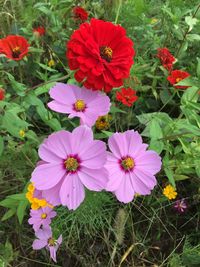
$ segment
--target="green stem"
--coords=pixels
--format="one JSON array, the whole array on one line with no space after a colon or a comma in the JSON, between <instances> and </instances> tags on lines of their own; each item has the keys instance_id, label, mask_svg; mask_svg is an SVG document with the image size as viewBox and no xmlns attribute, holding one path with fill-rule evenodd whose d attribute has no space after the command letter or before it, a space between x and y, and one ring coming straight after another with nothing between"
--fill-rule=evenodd
<instances>
[{"instance_id":1,"label":"green stem","mask_svg":"<svg viewBox=\"0 0 200 267\"><path fill-rule=\"evenodd\" d=\"M119 0L119 3L116 15L115 20L115 24L117 24L118 19L121 7L122 3L122 0Z\"/></svg>"},{"instance_id":2,"label":"green stem","mask_svg":"<svg viewBox=\"0 0 200 267\"><path fill-rule=\"evenodd\" d=\"M23 79L22 71L22 67L20 63L20 61L16 62L18 63L19 74L20 78L20 83L22 83Z\"/></svg>"}]
</instances>

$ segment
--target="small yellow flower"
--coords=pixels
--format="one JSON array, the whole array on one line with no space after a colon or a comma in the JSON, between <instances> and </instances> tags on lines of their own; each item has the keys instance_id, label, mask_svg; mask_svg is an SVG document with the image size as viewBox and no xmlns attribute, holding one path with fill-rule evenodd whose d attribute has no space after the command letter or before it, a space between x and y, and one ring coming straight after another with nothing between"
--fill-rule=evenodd
<instances>
[{"instance_id":1,"label":"small yellow flower","mask_svg":"<svg viewBox=\"0 0 200 267\"><path fill-rule=\"evenodd\" d=\"M25 131L24 130L20 130L19 133L20 137L24 138L25 136Z\"/></svg>"},{"instance_id":2,"label":"small yellow flower","mask_svg":"<svg viewBox=\"0 0 200 267\"><path fill-rule=\"evenodd\" d=\"M52 59L48 61L48 66L51 67L55 66L55 61Z\"/></svg>"},{"instance_id":3,"label":"small yellow flower","mask_svg":"<svg viewBox=\"0 0 200 267\"><path fill-rule=\"evenodd\" d=\"M95 124L95 127L99 130L107 130L109 128L110 124L111 117L110 115L106 115L104 116L100 116L97 120Z\"/></svg>"},{"instance_id":4,"label":"small yellow flower","mask_svg":"<svg viewBox=\"0 0 200 267\"><path fill-rule=\"evenodd\" d=\"M150 22L150 24L154 24L158 22L158 19L154 18L152 18Z\"/></svg>"},{"instance_id":5,"label":"small yellow flower","mask_svg":"<svg viewBox=\"0 0 200 267\"><path fill-rule=\"evenodd\" d=\"M163 195L164 195L170 200L175 199L177 195L176 189L171 185L167 185L163 190Z\"/></svg>"}]
</instances>

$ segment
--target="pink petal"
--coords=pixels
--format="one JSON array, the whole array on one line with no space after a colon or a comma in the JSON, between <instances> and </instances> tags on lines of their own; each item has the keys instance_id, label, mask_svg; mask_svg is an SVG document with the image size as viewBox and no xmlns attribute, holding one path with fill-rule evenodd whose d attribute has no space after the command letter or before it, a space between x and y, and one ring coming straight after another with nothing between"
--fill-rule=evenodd
<instances>
[{"instance_id":1,"label":"pink petal","mask_svg":"<svg viewBox=\"0 0 200 267\"><path fill-rule=\"evenodd\" d=\"M60 245L62 242L62 236L61 234L57 240L58 245Z\"/></svg>"},{"instance_id":2,"label":"pink petal","mask_svg":"<svg viewBox=\"0 0 200 267\"><path fill-rule=\"evenodd\" d=\"M55 186L47 190L42 191L42 195L47 201L49 203L54 206L57 206L61 204L60 198L59 194L61 185L62 185L63 179L61 179L59 183Z\"/></svg>"},{"instance_id":3,"label":"pink petal","mask_svg":"<svg viewBox=\"0 0 200 267\"><path fill-rule=\"evenodd\" d=\"M127 154L133 157L134 158L140 153L144 151L145 151L148 146L147 144L142 144L142 139L140 135L137 131L135 133L133 130L129 130L125 132L126 136L126 137L128 149Z\"/></svg>"},{"instance_id":4,"label":"pink petal","mask_svg":"<svg viewBox=\"0 0 200 267\"><path fill-rule=\"evenodd\" d=\"M69 104L75 103L76 99L75 94L74 96L74 91L73 89L77 87L76 85L72 85L61 83L56 83L56 85L49 91L50 97L54 99L61 103L66 104L64 105Z\"/></svg>"},{"instance_id":5,"label":"pink petal","mask_svg":"<svg viewBox=\"0 0 200 267\"><path fill-rule=\"evenodd\" d=\"M37 189L40 190L46 190L51 188L58 184L59 182L65 174L66 172L65 168L59 163L51 163L47 164L44 164L37 167L35 169L32 174L32 176L31 180L34 184Z\"/></svg>"},{"instance_id":6,"label":"pink petal","mask_svg":"<svg viewBox=\"0 0 200 267\"><path fill-rule=\"evenodd\" d=\"M109 180L107 184L106 189L108 191L116 191L119 187L121 185L122 181L123 180L125 176L125 172L122 171L118 165L114 166L108 168L106 165L106 167L109 172Z\"/></svg>"},{"instance_id":7,"label":"pink petal","mask_svg":"<svg viewBox=\"0 0 200 267\"><path fill-rule=\"evenodd\" d=\"M47 105L50 109L56 112L61 113L67 114L72 112L73 108L73 105L71 105L63 104L57 101L54 100L50 102Z\"/></svg>"},{"instance_id":8,"label":"pink petal","mask_svg":"<svg viewBox=\"0 0 200 267\"><path fill-rule=\"evenodd\" d=\"M72 133L71 144L72 149L73 153L74 154L78 154L78 156L80 152L82 152L87 149L89 145L93 142L93 133L91 129L89 127L85 126L80 126L76 128L75 128Z\"/></svg>"},{"instance_id":9,"label":"pink petal","mask_svg":"<svg viewBox=\"0 0 200 267\"><path fill-rule=\"evenodd\" d=\"M106 146L104 142L95 140L84 150L80 151L79 154L82 160L81 166L84 166L88 168L94 169L98 169L102 167L105 164L107 156L106 151Z\"/></svg>"},{"instance_id":10,"label":"pink petal","mask_svg":"<svg viewBox=\"0 0 200 267\"><path fill-rule=\"evenodd\" d=\"M156 180L155 176L154 176L150 173L141 171L141 170L136 167L134 169L134 173L148 188L152 190L156 185L157 184L157 180Z\"/></svg>"},{"instance_id":11,"label":"pink petal","mask_svg":"<svg viewBox=\"0 0 200 267\"><path fill-rule=\"evenodd\" d=\"M56 248L53 246L49 246L50 256L53 260L55 262L57 262L56 257Z\"/></svg>"},{"instance_id":12,"label":"pink petal","mask_svg":"<svg viewBox=\"0 0 200 267\"><path fill-rule=\"evenodd\" d=\"M110 108L110 101L109 97L100 93L99 95L98 93L98 97L91 101L88 105L88 112L93 112L97 116L101 116L105 115L109 112Z\"/></svg>"},{"instance_id":13,"label":"pink petal","mask_svg":"<svg viewBox=\"0 0 200 267\"><path fill-rule=\"evenodd\" d=\"M144 182L139 179L138 178L134 173L135 172L131 172L130 174L130 178L131 180L132 186L134 189L135 193L137 193L141 195L148 195L152 192L150 192L150 188L148 188Z\"/></svg>"},{"instance_id":14,"label":"pink petal","mask_svg":"<svg viewBox=\"0 0 200 267\"><path fill-rule=\"evenodd\" d=\"M34 240L34 241L32 245L33 249L35 250L39 250L45 247L46 245L47 247L47 240L41 240L38 239Z\"/></svg>"},{"instance_id":15,"label":"pink petal","mask_svg":"<svg viewBox=\"0 0 200 267\"><path fill-rule=\"evenodd\" d=\"M120 202L127 203L131 202L133 200L135 192L132 186L130 175L129 173L126 173L122 180L122 181L118 189L115 191L114 192L117 198Z\"/></svg>"},{"instance_id":16,"label":"pink petal","mask_svg":"<svg viewBox=\"0 0 200 267\"><path fill-rule=\"evenodd\" d=\"M120 157L118 158L124 157L128 155L128 150L126 137L125 133L115 133L109 138L108 143L110 149L116 157Z\"/></svg>"},{"instance_id":17,"label":"pink petal","mask_svg":"<svg viewBox=\"0 0 200 267\"><path fill-rule=\"evenodd\" d=\"M152 151L148 150L150 151L147 151L140 156L139 156L134 159L135 163L135 167L136 165L137 169L147 171L147 172L152 174L153 175L159 172L161 168L162 162L160 157L156 152Z\"/></svg>"},{"instance_id":18,"label":"pink petal","mask_svg":"<svg viewBox=\"0 0 200 267\"><path fill-rule=\"evenodd\" d=\"M37 166L45 164L51 162L62 162L63 160L62 158L57 155L56 154L54 151L52 151L50 147L45 143L46 144L41 144L38 151L39 155L41 158L47 160L45 161L41 161L46 163L38 164Z\"/></svg>"},{"instance_id":19,"label":"pink petal","mask_svg":"<svg viewBox=\"0 0 200 267\"><path fill-rule=\"evenodd\" d=\"M52 232L50 228L46 228L44 229L40 229L35 233L36 237L40 239L41 240L47 240L52 236Z\"/></svg>"},{"instance_id":20,"label":"pink petal","mask_svg":"<svg viewBox=\"0 0 200 267\"><path fill-rule=\"evenodd\" d=\"M68 174L65 178L61 187L60 192L60 197L62 205L67 206L69 210L73 209L74 210L79 206L84 199L85 195L84 187L80 181L77 174Z\"/></svg>"},{"instance_id":21,"label":"pink petal","mask_svg":"<svg viewBox=\"0 0 200 267\"><path fill-rule=\"evenodd\" d=\"M90 190L97 191L99 191L104 190L108 180L108 173L106 169L104 168L97 170L96 168L95 170L82 167L80 171L78 172L78 176L85 187L89 189Z\"/></svg>"}]
</instances>

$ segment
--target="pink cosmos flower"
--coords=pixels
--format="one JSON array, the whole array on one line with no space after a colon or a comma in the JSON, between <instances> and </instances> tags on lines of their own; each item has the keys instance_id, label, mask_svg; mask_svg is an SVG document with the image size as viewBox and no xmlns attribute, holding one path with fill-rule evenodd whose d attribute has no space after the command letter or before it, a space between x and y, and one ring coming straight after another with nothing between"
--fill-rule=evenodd
<instances>
[{"instance_id":1,"label":"pink cosmos flower","mask_svg":"<svg viewBox=\"0 0 200 267\"><path fill-rule=\"evenodd\" d=\"M51 222L51 219L56 216L57 213L54 211L49 207L44 207L37 210L33 210L32 208L30 214L31 218L29 218L28 223L32 225L33 225L33 229L36 231L38 231L41 226L46 227L44 226L49 226Z\"/></svg>"},{"instance_id":2,"label":"pink cosmos flower","mask_svg":"<svg viewBox=\"0 0 200 267\"><path fill-rule=\"evenodd\" d=\"M93 132L88 126L79 126L71 133L64 130L51 134L39 148L39 157L46 162L36 167L32 174L31 180L36 188L39 190L53 190L55 194L59 197L62 205L74 210L79 206L84 199L85 195L84 186L90 190L99 191L105 188L107 183L108 173L104 167L107 157L106 150L106 146L103 141L93 140Z\"/></svg>"},{"instance_id":3,"label":"pink cosmos flower","mask_svg":"<svg viewBox=\"0 0 200 267\"><path fill-rule=\"evenodd\" d=\"M50 95L54 100L48 103L48 107L56 112L69 114L69 118L80 117L80 123L86 125L90 127L94 125L98 117L105 115L109 112L110 108L110 101L109 97L100 92L94 91L89 91L83 87L81 88L75 85L62 83L58 83L49 91Z\"/></svg>"},{"instance_id":4,"label":"pink cosmos flower","mask_svg":"<svg viewBox=\"0 0 200 267\"><path fill-rule=\"evenodd\" d=\"M50 251L50 257L54 260L52 261L56 262L56 253L59 247L62 242L62 236L61 234L57 240L52 237L52 233L51 228L46 228L44 229L39 229L35 234L37 238L33 243L32 246L34 250L39 250L45 247Z\"/></svg>"},{"instance_id":5,"label":"pink cosmos flower","mask_svg":"<svg viewBox=\"0 0 200 267\"><path fill-rule=\"evenodd\" d=\"M112 153L108 152L106 167L109 173L109 181L107 185L106 189L114 193L119 201L126 203L132 201L136 193L142 195L148 195L157 183L156 179L154 175L161 170L161 159L157 153L150 150L146 152L148 145L142 143L142 139L138 132L133 130L129 130L123 133L115 133L109 138L108 143L110 149Z\"/></svg>"}]
</instances>

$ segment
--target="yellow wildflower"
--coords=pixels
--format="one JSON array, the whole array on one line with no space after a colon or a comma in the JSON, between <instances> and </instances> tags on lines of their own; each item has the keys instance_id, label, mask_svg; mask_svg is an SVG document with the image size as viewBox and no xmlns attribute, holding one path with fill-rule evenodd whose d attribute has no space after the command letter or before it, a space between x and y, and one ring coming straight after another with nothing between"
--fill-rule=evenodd
<instances>
[{"instance_id":1,"label":"yellow wildflower","mask_svg":"<svg viewBox=\"0 0 200 267\"><path fill-rule=\"evenodd\" d=\"M176 189L171 185L167 185L163 190L163 195L164 195L170 200L175 199L177 195Z\"/></svg>"},{"instance_id":2,"label":"yellow wildflower","mask_svg":"<svg viewBox=\"0 0 200 267\"><path fill-rule=\"evenodd\" d=\"M154 24L158 22L158 19L154 18L152 18L150 22L150 24Z\"/></svg>"},{"instance_id":3,"label":"yellow wildflower","mask_svg":"<svg viewBox=\"0 0 200 267\"><path fill-rule=\"evenodd\" d=\"M51 67L55 66L55 61L52 59L51 58L48 62L48 66Z\"/></svg>"},{"instance_id":4,"label":"yellow wildflower","mask_svg":"<svg viewBox=\"0 0 200 267\"><path fill-rule=\"evenodd\" d=\"M24 130L20 130L19 133L20 137L24 138L25 136L25 131Z\"/></svg>"}]
</instances>

